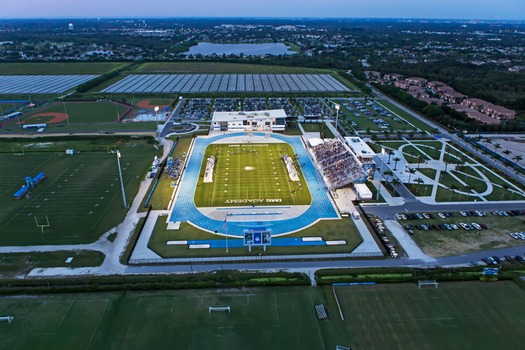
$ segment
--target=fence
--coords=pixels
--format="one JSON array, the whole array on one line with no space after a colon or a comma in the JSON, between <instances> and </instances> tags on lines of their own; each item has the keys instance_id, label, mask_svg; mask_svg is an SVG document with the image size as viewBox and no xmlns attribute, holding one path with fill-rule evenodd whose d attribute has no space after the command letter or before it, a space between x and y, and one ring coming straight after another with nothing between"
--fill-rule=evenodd
<instances>
[{"instance_id":1,"label":"fence","mask_svg":"<svg viewBox=\"0 0 525 350\"><path fill-rule=\"evenodd\" d=\"M358 258L381 257L385 256L378 252L371 252L369 253L345 253L323 254L282 255L273 255L251 256L239 256L217 257L206 257L184 258L165 258L143 259L130 259L128 263L134 265L153 264L180 263L189 264L197 263L232 262L277 261L315 260L338 259Z\"/></svg>"}]
</instances>

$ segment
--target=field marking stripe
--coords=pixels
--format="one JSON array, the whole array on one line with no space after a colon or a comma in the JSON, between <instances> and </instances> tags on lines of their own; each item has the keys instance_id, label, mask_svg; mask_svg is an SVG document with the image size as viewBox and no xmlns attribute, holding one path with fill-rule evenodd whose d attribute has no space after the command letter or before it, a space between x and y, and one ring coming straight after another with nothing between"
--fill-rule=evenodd
<instances>
[{"instance_id":1,"label":"field marking stripe","mask_svg":"<svg viewBox=\"0 0 525 350\"><path fill-rule=\"evenodd\" d=\"M96 326L91 337L86 349L89 349L100 324L103 317L106 311L109 304L109 299L106 299L106 304L104 309L100 316Z\"/></svg>"},{"instance_id":2,"label":"field marking stripe","mask_svg":"<svg viewBox=\"0 0 525 350\"><path fill-rule=\"evenodd\" d=\"M62 318L59 323L55 329L55 332L54 330L53 335L55 335L57 331L60 327L67 314L72 306L74 302L75 301L71 301L67 309L64 313Z\"/></svg>"},{"instance_id":3,"label":"field marking stripe","mask_svg":"<svg viewBox=\"0 0 525 350\"><path fill-rule=\"evenodd\" d=\"M319 325L315 312L315 306L310 293L308 293L309 298L310 298L312 308L313 306L314 317L314 321L316 325L318 332L318 333L322 347L322 349L325 349L325 347L321 333Z\"/></svg>"}]
</instances>

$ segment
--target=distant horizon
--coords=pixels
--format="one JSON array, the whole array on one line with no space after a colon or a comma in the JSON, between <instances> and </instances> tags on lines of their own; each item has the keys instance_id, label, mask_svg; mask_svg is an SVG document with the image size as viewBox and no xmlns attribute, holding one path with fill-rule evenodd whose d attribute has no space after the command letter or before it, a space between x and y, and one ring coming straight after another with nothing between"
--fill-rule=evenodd
<instances>
[{"instance_id":1,"label":"distant horizon","mask_svg":"<svg viewBox=\"0 0 525 350\"><path fill-rule=\"evenodd\" d=\"M325 0L321 2L314 0L266 0L262 2L249 2L245 0L202 0L191 2L179 2L175 3L171 0L150 0L146 2L141 0L91 0L87 2L77 2L69 0L3 0L2 12L0 15L2 19L83 19L100 18L109 19L128 18L262 18L281 18L358 19L405 19L464 20L525 21L525 0L500 0L496 2L492 0L441 0L437 2L424 2L420 0Z\"/></svg>"},{"instance_id":2,"label":"distant horizon","mask_svg":"<svg viewBox=\"0 0 525 350\"><path fill-rule=\"evenodd\" d=\"M109 16L87 17L4 17L0 16L0 20L123 20L128 19L139 20L145 20L149 19L153 20L164 19L194 19L217 20L226 19L224 20L245 19L268 20L274 19L279 20L295 20L300 19L313 20L317 19L322 20L385 20L408 21L452 21L459 22L463 21L474 22L478 21L489 22L525 22L525 19L479 18L442 18L420 17L327 17L303 16L299 17L285 16L199 16L178 16L174 17L134 16L115 17Z\"/></svg>"}]
</instances>

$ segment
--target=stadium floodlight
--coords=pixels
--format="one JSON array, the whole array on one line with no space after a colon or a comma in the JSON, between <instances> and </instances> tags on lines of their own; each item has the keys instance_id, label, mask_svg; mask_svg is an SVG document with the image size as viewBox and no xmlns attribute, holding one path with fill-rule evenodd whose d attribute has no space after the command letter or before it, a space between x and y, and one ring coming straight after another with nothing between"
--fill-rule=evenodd
<instances>
[{"instance_id":1,"label":"stadium floodlight","mask_svg":"<svg viewBox=\"0 0 525 350\"><path fill-rule=\"evenodd\" d=\"M381 154L382 152L381 162L380 173L379 182L378 193L377 191L376 201L379 201L380 194L382 182L383 173L384 157L386 152L384 147L382 147Z\"/></svg>"},{"instance_id":2,"label":"stadium floodlight","mask_svg":"<svg viewBox=\"0 0 525 350\"><path fill-rule=\"evenodd\" d=\"M122 193L123 200L123 204L126 209L128 207L126 199L123 181L122 174L121 166L120 162L121 154L119 150L117 148L116 153L118 166L119 172L120 181Z\"/></svg>"},{"instance_id":3,"label":"stadium floodlight","mask_svg":"<svg viewBox=\"0 0 525 350\"><path fill-rule=\"evenodd\" d=\"M340 106L339 104L335 104L334 106L336 110L336 131L338 131L338 121Z\"/></svg>"},{"instance_id":4,"label":"stadium floodlight","mask_svg":"<svg viewBox=\"0 0 525 350\"><path fill-rule=\"evenodd\" d=\"M158 116L159 106L155 106L154 109L156 117L156 124L157 138L159 138L159 131Z\"/></svg>"}]
</instances>

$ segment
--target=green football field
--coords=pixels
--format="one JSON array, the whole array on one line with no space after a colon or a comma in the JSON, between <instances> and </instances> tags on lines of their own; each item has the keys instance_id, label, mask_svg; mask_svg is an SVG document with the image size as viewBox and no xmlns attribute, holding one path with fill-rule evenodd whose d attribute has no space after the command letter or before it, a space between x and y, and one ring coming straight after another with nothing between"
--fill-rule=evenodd
<instances>
[{"instance_id":1,"label":"green football field","mask_svg":"<svg viewBox=\"0 0 525 350\"><path fill-rule=\"evenodd\" d=\"M338 287L337 292L345 320L341 320L331 287L291 287L214 290L186 290L174 291L16 296L7 296L0 299L1 314L15 316L13 323L0 322L0 344L7 349L207 349L335 349L337 344L356 349L491 349L503 346L518 349L522 347L522 336L525 323L525 292L511 282L484 283L470 282L466 283L440 283L439 288L418 289L414 284L399 284L368 286ZM323 303L326 307L328 319L318 320L313 306ZM209 313L209 306L230 306L232 313L220 312Z\"/></svg>"},{"instance_id":2,"label":"green football field","mask_svg":"<svg viewBox=\"0 0 525 350\"><path fill-rule=\"evenodd\" d=\"M212 144L207 147L204 155L195 196L195 203L197 207L239 206L253 204L258 206L267 205L308 205L311 201L311 196L307 185L298 163L295 159L294 164L300 175L298 181L292 181L281 157L287 153L293 160L294 154L292 147L285 143L262 143L260 144ZM214 155L216 159L213 175L213 182L209 183L203 182L207 159Z\"/></svg>"},{"instance_id":3,"label":"green football field","mask_svg":"<svg viewBox=\"0 0 525 350\"><path fill-rule=\"evenodd\" d=\"M122 155L121 163L128 203L132 201L140 182L144 178L148 166L158 152L147 139L114 139L93 139L89 141L48 141L0 142L0 162L4 171L0 172L0 245L63 244L84 243L94 241L102 234L121 222L126 211L123 207L116 155L106 151L118 147ZM12 195L25 184L24 180L26 176L35 176L40 172L44 172L48 177L35 187L28 198L16 199ZM74 155L66 155L65 150L71 148L81 152ZM36 226L41 225L51 225L42 230Z\"/></svg>"}]
</instances>

